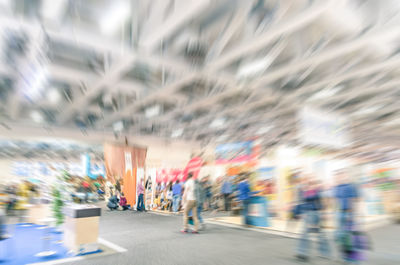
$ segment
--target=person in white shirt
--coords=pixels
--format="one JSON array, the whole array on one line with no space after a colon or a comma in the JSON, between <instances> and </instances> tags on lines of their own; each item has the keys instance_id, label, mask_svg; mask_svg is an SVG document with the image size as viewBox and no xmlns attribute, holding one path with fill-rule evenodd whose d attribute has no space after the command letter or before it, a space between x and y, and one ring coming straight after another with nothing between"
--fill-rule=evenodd
<instances>
[{"instance_id":1,"label":"person in white shirt","mask_svg":"<svg viewBox=\"0 0 400 265\"><path fill-rule=\"evenodd\" d=\"M167 199L167 206L166 208L168 209L165 209L171 211L172 209L173 194L172 191L172 184L169 184L168 186L167 197L166 195Z\"/></svg>"},{"instance_id":2,"label":"person in white shirt","mask_svg":"<svg viewBox=\"0 0 400 265\"><path fill-rule=\"evenodd\" d=\"M194 229L191 233L198 233L198 225L197 210L197 206L195 192L195 183L192 177L192 173L189 173L184 187L183 201L184 209L184 229L181 231L185 233L189 232L188 227L188 215L191 210L192 210L192 214L194 223Z\"/></svg>"}]
</instances>

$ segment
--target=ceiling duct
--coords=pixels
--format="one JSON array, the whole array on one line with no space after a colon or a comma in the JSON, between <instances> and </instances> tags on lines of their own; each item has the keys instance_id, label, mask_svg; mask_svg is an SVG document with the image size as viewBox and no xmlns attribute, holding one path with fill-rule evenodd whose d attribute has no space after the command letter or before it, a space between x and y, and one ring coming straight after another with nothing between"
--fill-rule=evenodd
<instances>
[{"instance_id":1,"label":"ceiling duct","mask_svg":"<svg viewBox=\"0 0 400 265\"><path fill-rule=\"evenodd\" d=\"M193 64L196 65L201 65L203 64L208 51L208 45L204 42L198 39L194 39L196 40L191 40L186 44L185 53L185 58Z\"/></svg>"},{"instance_id":2,"label":"ceiling duct","mask_svg":"<svg viewBox=\"0 0 400 265\"><path fill-rule=\"evenodd\" d=\"M10 92L12 92L13 85L13 81L11 79L7 78L1 79L0 77L0 102L6 102L10 94Z\"/></svg>"},{"instance_id":3,"label":"ceiling duct","mask_svg":"<svg viewBox=\"0 0 400 265\"><path fill-rule=\"evenodd\" d=\"M26 35L27 34L16 32L6 32L5 35L6 49L5 56L7 64L11 64L12 66L16 66L21 58L23 58L26 54L27 47L28 43L28 39Z\"/></svg>"}]
</instances>

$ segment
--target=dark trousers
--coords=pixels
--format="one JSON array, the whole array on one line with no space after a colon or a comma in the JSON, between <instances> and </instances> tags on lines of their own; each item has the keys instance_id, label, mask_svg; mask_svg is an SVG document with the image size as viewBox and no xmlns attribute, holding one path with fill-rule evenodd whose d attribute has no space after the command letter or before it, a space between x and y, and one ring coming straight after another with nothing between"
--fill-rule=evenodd
<instances>
[{"instance_id":1,"label":"dark trousers","mask_svg":"<svg viewBox=\"0 0 400 265\"><path fill-rule=\"evenodd\" d=\"M143 194L139 194L138 198L137 209L139 211L143 211L145 210L144 199L143 197L145 196Z\"/></svg>"},{"instance_id":2,"label":"dark trousers","mask_svg":"<svg viewBox=\"0 0 400 265\"><path fill-rule=\"evenodd\" d=\"M243 224L247 225L248 223L249 225L248 216L248 211L250 200L251 199L246 199L242 201L242 205L243 209L242 207Z\"/></svg>"},{"instance_id":3,"label":"dark trousers","mask_svg":"<svg viewBox=\"0 0 400 265\"><path fill-rule=\"evenodd\" d=\"M231 199L230 194L224 194L225 212L226 211L230 211L231 201Z\"/></svg>"},{"instance_id":4,"label":"dark trousers","mask_svg":"<svg viewBox=\"0 0 400 265\"><path fill-rule=\"evenodd\" d=\"M130 205L124 205L122 206L123 210L124 211L130 209Z\"/></svg>"},{"instance_id":5,"label":"dark trousers","mask_svg":"<svg viewBox=\"0 0 400 265\"><path fill-rule=\"evenodd\" d=\"M107 205L107 207L111 210L117 210L118 209L118 205Z\"/></svg>"}]
</instances>

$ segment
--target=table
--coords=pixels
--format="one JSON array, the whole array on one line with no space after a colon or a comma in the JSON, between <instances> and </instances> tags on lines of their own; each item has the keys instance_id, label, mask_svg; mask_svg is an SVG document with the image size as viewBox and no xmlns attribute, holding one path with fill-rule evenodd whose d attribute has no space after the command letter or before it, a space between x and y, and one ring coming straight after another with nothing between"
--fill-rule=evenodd
<instances>
[{"instance_id":1,"label":"table","mask_svg":"<svg viewBox=\"0 0 400 265\"><path fill-rule=\"evenodd\" d=\"M51 204L47 203L41 203L39 204L27 204L26 207L28 209L27 214L27 220L25 220L29 223L41 225L46 225L43 221L44 219L52 217Z\"/></svg>"},{"instance_id":2,"label":"table","mask_svg":"<svg viewBox=\"0 0 400 265\"><path fill-rule=\"evenodd\" d=\"M101 208L93 205L82 205L75 204L68 206L66 206L64 210L65 214L64 233L64 244L72 253L77 254L81 254L98 251L98 249L99 219L101 215Z\"/></svg>"}]
</instances>

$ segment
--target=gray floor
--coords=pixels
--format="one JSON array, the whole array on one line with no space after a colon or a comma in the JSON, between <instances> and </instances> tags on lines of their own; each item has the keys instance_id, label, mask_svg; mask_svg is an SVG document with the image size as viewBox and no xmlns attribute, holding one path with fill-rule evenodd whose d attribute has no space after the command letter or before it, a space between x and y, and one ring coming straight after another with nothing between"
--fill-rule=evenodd
<instances>
[{"instance_id":1,"label":"gray floor","mask_svg":"<svg viewBox=\"0 0 400 265\"><path fill-rule=\"evenodd\" d=\"M126 252L99 258L90 259L69 264L87 264L94 265L111 264L115 265L134 264L142 265L151 264L163 265L214 264L218 265L229 264L247 265L252 264L269 264L273 265L284 264L299 264L293 257L296 240L262 233L214 225L208 225L207 229L199 235L183 234L179 232L182 222L181 216L163 216L150 213L122 212L114 212L104 211L101 220L100 233L103 238L129 250ZM390 225L370 232L374 245L374 250L368 254L368 261L362 264L385 265L391 265L400 264L400 226ZM331 260L324 260L316 257L311 260L309 264L341 264Z\"/></svg>"}]
</instances>

